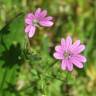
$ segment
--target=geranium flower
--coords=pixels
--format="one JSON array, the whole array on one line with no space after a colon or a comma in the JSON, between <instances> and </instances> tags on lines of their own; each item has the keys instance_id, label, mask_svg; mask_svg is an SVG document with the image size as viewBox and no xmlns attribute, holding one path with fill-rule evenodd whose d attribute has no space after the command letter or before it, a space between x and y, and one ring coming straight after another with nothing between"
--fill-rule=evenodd
<instances>
[{"instance_id":1,"label":"geranium flower","mask_svg":"<svg viewBox=\"0 0 96 96\"><path fill-rule=\"evenodd\" d=\"M56 46L55 49L56 53L55 51L54 56L55 58L60 60L61 62L61 67L63 70L72 71L73 69L73 65L74 65L79 68L83 68L84 65L82 64L86 62L86 58L80 54L85 48L86 47L82 44L80 44L80 40L75 41L72 45L72 40L70 36L69 35L66 39L66 40L62 38L61 40L61 44Z\"/></svg>"},{"instance_id":2,"label":"geranium flower","mask_svg":"<svg viewBox=\"0 0 96 96\"><path fill-rule=\"evenodd\" d=\"M54 19L50 16L47 16L47 11L46 10L42 10L39 8L35 11L34 15L33 13L28 13L25 19L26 26L25 31L28 35L29 37L30 38L34 36L36 29L36 27L40 26L38 25L46 27L51 27L53 24L52 19Z\"/></svg>"}]
</instances>

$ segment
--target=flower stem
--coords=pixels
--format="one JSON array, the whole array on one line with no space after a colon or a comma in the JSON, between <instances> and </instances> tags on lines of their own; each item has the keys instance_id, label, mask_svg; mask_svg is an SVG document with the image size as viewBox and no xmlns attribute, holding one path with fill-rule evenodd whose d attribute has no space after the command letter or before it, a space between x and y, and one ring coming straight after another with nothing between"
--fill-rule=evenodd
<instances>
[{"instance_id":1,"label":"flower stem","mask_svg":"<svg viewBox=\"0 0 96 96\"><path fill-rule=\"evenodd\" d=\"M26 33L25 40L26 43L25 44L25 49L29 48L28 49L30 53L31 51L31 46L30 41Z\"/></svg>"},{"instance_id":2,"label":"flower stem","mask_svg":"<svg viewBox=\"0 0 96 96\"><path fill-rule=\"evenodd\" d=\"M49 67L48 65L47 71L50 67L51 68L59 61L57 61L53 62Z\"/></svg>"}]
</instances>

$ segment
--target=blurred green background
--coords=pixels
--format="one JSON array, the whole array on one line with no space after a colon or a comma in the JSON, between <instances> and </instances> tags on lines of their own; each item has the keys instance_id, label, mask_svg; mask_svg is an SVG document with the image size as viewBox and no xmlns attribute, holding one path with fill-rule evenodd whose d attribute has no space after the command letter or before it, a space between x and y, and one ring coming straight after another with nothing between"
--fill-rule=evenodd
<instances>
[{"instance_id":1,"label":"blurred green background","mask_svg":"<svg viewBox=\"0 0 96 96\"><path fill-rule=\"evenodd\" d=\"M0 96L96 96L96 0L0 0ZM82 43L86 44L86 49L83 54L86 56L87 60L83 70L79 70L75 68L70 77L67 83L65 81L66 76L66 72L61 70L60 67L60 62L58 62L53 66L49 68L54 61L53 55L52 55L54 51L54 46L60 42L61 37L66 37L67 35L71 35L74 41L78 39L80 39ZM25 46L26 42L24 30L25 27L24 20L25 17L28 12L33 12L39 7L48 10L48 15L53 16L54 18L54 26L51 28L42 28L36 30L36 32L35 36L31 39L30 40L31 48L31 52L28 51L29 48Z\"/></svg>"}]
</instances>

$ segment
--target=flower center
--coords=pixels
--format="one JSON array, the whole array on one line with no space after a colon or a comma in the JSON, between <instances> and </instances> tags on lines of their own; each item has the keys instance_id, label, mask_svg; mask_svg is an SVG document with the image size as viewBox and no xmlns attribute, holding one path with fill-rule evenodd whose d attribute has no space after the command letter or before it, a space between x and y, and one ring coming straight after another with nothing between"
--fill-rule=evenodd
<instances>
[{"instance_id":1,"label":"flower center","mask_svg":"<svg viewBox=\"0 0 96 96\"><path fill-rule=\"evenodd\" d=\"M33 19L35 20L32 20L32 24L35 26L39 25L38 24L38 20L37 19Z\"/></svg>"},{"instance_id":2,"label":"flower center","mask_svg":"<svg viewBox=\"0 0 96 96\"><path fill-rule=\"evenodd\" d=\"M64 52L64 58L67 59L69 58L70 54L68 52Z\"/></svg>"}]
</instances>

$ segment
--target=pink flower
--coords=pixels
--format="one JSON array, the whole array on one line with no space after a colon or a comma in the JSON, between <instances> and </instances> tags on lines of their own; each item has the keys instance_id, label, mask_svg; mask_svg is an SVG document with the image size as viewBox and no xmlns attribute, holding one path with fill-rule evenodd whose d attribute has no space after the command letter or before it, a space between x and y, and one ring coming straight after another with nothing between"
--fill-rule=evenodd
<instances>
[{"instance_id":1,"label":"pink flower","mask_svg":"<svg viewBox=\"0 0 96 96\"><path fill-rule=\"evenodd\" d=\"M72 44L72 40L70 36L69 35L66 39L66 40L62 38L61 40L61 44L56 46L55 49L56 52L54 53L54 57L57 59L61 60L62 64L61 62L61 67L63 70L72 71L73 69L73 65L74 65L79 68L83 68L83 63L87 62L86 61L86 58L80 54L85 48L86 47L82 44L80 44L80 40L78 40Z\"/></svg>"},{"instance_id":2,"label":"pink flower","mask_svg":"<svg viewBox=\"0 0 96 96\"><path fill-rule=\"evenodd\" d=\"M36 27L38 27L40 25L46 27L51 27L53 24L54 23L50 20L54 19L50 16L47 16L47 12L48 11L44 10L42 12L40 8L38 8L33 15L33 13L28 13L25 19L26 26L25 31L28 35L30 39L31 38L31 36L32 38L35 33Z\"/></svg>"}]
</instances>

